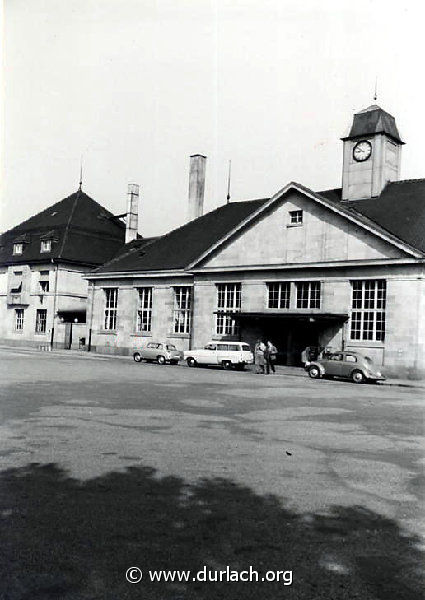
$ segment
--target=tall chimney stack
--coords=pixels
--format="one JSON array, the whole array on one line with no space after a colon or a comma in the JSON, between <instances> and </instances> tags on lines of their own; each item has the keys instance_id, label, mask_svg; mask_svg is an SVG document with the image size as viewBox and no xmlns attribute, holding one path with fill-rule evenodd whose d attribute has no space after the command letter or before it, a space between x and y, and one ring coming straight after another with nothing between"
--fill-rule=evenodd
<instances>
[{"instance_id":1,"label":"tall chimney stack","mask_svg":"<svg viewBox=\"0 0 425 600\"><path fill-rule=\"evenodd\" d=\"M138 221L139 199L139 184L128 184L128 190L126 223L125 242L126 244L136 239L138 234Z\"/></svg>"},{"instance_id":2,"label":"tall chimney stack","mask_svg":"<svg viewBox=\"0 0 425 600\"><path fill-rule=\"evenodd\" d=\"M205 182L206 156L198 154L190 156L189 190L189 198L188 221L191 221L203 215L204 192Z\"/></svg>"}]
</instances>

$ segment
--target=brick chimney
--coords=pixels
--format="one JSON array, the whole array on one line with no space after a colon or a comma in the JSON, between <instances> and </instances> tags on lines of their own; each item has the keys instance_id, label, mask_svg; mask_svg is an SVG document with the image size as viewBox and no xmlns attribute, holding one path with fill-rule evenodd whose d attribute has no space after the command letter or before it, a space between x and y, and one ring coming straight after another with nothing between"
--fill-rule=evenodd
<instances>
[{"instance_id":1,"label":"brick chimney","mask_svg":"<svg viewBox=\"0 0 425 600\"><path fill-rule=\"evenodd\" d=\"M198 154L190 156L189 188L189 197L188 220L189 222L203 215L204 192L205 182L206 156Z\"/></svg>"},{"instance_id":2,"label":"brick chimney","mask_svg":"<svg viewBox=\"0 0 425 600\"><path fill-rule=\"evenodd\" d=\"M138 221L139 199L139 184L128 184L126 225L125 240L126 244L136 239L138 234Z\"/></svg>"}]
</instances>

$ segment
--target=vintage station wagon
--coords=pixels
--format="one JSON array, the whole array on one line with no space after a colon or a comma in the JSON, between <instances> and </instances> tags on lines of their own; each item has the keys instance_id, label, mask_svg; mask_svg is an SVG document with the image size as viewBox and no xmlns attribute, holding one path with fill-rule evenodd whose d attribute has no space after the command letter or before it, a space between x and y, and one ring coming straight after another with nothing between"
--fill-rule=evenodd
<instances>
[{"instance_id":1,"label":"vintage station wagon","mask_svg":"<svg viewBox=\"0 0 425 600\"><path fill-rule=\"evenodd\" d=\"M239 370L243 370L246 364L253 364L254 358L249 345L243 342L211 342L202 349L189 350L184 352L184 357L189 367L194 367L198 365L221 365L225 370L233 367Z\"/></svg>"}]
</instances>

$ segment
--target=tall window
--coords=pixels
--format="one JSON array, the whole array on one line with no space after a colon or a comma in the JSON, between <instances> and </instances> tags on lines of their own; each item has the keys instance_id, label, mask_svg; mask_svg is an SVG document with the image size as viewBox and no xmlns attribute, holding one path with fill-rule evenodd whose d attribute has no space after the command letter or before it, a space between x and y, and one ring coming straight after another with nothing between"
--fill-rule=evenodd
<instances>
[{"instance_id":1,"label":"tall window","mask_svg":"<svg viewBox=\"0 0 425 600\"><path fill-rule=\"evenodd\" d=\"M321 286L320 282L315 281L311 282L302 282L296 283L297 295L296 304L297 308L308 309L316 309L320 308L320 300Z\"/></svg>"},{"instance_id":2,"label":"tall window","mask_svg":"<svg viewBox=\"0 0 425 600\"><path fill-rule=\"evenodd\" d=\"M360 340L381 341L385 341L385 320L386 298L386 280L356 280L352 282L352 304L350 334L352 340Z\"/></svg>"},{"instance_id":3,"label":"tall window","mask_svg":"<svg viewBox=\"0 0 425 600\"><path fill-rule=\"evenodd\" d=\"M23 330L24 320L24 309L15 309L15 330L17 331L21 331Z\"/></svg>"},{"instance_id":4,"label":"tall window","mask_svg":"<svg viewBox=\"0 0 425 600\"><path fill-rule=\"evenodd\" d=\"M290 297L290 282L283 282L279 283L268 283L268 308L285 309L289 309Z\"/></svg>"},{"instance_id":5,"label":"tall window","mask_svg":"<svg viewBox=\"0 0 425 600\"><path fill-rule=\"evenodd\" d=\"M45 309L38 309L36 313L36 321L35 332L38 333L44 333L46 332L47 310Z\"/></svg>"},{"instance_id":6,"label":"tall window","mask_svg":"<svg viewBox=\"0 0 425 600\"><path fill-rule=\"evenodd\" d=\"M118 288L108 288L104 290L105 292L105 303L104 326L104 330L115 330L117 321L117 312L118 292Z\"/></svg>"},{"instance_id":7,"label":"tall window","mask_svg":"<svg viewBox=\"0 0 425 600\"><path fill-rule=\"evenodd\" d=\"M152 287L138 288L139 299L138 302L137 325L137 331L142 332L151 332L152 316Z\"/></svg>"},{"instance_id":8,"label":"tall window","mask_svg":"<svg viewBox=\"0 0 425 600\"><path fill-rule=\"evenodd\" d=\"M185 286L174 288L174 333L189 333L191 325L191 306L192 292L191 287Z\"/></svg>"},{"instance_id":9,"label":"tall window","mask_svg":"<svg viewBox=\"0 0 425 600\"><path fill-rule=\"evenodd\" d=\"M216 334L221 335L236 335L238 332L238 325L232 315L232 313L239 312L241 307L241 283L231 283L229 284L221 284L217 285L217 292L218 296L217 307L218 309L216 317Z\"/></svg>"}]
</instances>

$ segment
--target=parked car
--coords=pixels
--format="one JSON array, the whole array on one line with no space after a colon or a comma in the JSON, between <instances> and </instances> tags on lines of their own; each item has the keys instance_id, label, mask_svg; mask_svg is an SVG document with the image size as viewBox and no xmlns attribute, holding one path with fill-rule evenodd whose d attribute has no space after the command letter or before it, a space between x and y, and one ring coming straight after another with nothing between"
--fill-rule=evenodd
<instances>
[{"instance_id":1,"label":"parked car","mask_svg":"<svg viewBox=\"0 0 425 600\"><path fill-rule=\"evenodd\" d=\"M167 363L173 364L177 364L182 357L182 353L172 344L164 342L150 342L145 345L135 349L133 353L133 358L135 362L142 362L142 360L151 361L156 361L158 364L163 365Z\"/></svg>"},{"instance_id":2,"label":"parked car","mask_svg":"<svg viewBox=\"0 0 425 600\"><path fill-rule=\"evenodd\" d=\"M242 342L211 342L202 349L189 350L184 352L184 357L189 367L194 367L198 365L220 365L225 369L229 369L233 367L239 370L243 370L247 364L253 364L254 357L249 344Z\"/></svg>"},{"instance_id":3,"label":"parked car","mask_svg":"<svg viewBox=\"0 0 425 600\"><path fill-rule=\"evenodd\" d=\"M351 379L355 383L359 384L368 381L374 381L385 380L385 378L377 367L370 358L354 351L340 351L326 354L320 359L307 363L305 367L310 377L316 379L325 376L334 376Z\"/></svg>"}]
</instances>

